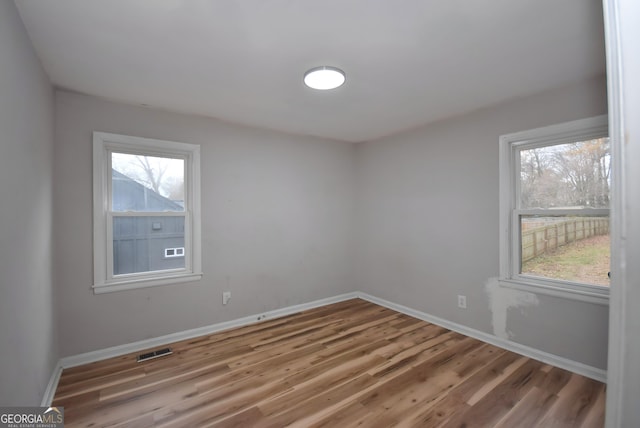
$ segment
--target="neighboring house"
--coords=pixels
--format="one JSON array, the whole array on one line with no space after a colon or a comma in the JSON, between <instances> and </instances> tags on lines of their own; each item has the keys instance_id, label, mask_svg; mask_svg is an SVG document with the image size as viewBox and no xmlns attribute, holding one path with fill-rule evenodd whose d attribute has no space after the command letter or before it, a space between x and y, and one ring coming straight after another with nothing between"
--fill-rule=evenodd
<instances>
[{"instance_id":1,"label":"neighboring house","mask_svg":"<svg viewBox=\"0 0 640 428\"><path fill-rule=\"evenodd\" d=\"M114 217L113 226L113 239L114 275L180 268L184 268L184 217L168 216L130 216ZM183 206L177 201L173 201L148 188L125 175L113 170L112 179L113 211L117 212L138 211L161 212L166 211L171 212L184 211Z\"/></svg>"}]
</instances>

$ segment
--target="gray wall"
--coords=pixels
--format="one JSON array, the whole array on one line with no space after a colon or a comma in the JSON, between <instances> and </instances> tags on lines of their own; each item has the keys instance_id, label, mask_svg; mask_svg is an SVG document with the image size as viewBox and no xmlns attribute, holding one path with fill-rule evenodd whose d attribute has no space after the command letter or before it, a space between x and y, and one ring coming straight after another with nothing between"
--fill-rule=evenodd
<instances>
[{"instance_id":1,"label":"gray wall","mask_svg":"<svg viewBox=\"0 0 640 428\"><path fill-rule=\"evenodd\" d=\"M183 115L116 103L66 92L56 92L55 209L55 247L58 270L61 354L66 356L198 327L353 291L351 254L352 242L354 146L350 144L296 136L238 126L207 118ZM201 145L202 193L202 247L204 278L198 282L98 295L92 293L92 205L91 144L93 130L169 140ZM221 306L222 290L230 290L233 297L227 306Z\"/></svg>"},{"instance_id":2,"label":"gray wall","mask_svg":"<svg viewBox=\"0 0 640 428\"><path fill-rule=\"evenodd\" d=\"M356 152L356 228L356 288L382 298L449 320L555 354L601 368L606 368L608 315L608 307L541 295L531 295L495 286L499 271L499 224L498 139L500 135L607 113L606 82L603 77L476 111L402 134L358 145ZM457 309L457 294L467 295L468 310Z\"/></svg>"},{"instance_id":3,"label":"gray wall","mask_svg":"<svg viewBox=\"0 0 640 428\"><path fill-rule=\"evenodd\" d=\"M484 109L379 141L351 145L242 127L214 120L115 103L61 91L56 94L56 249L60 298L60 342L65 356L211 324L355 290L360 290L428 313L558 355L601 368L606 368L608 307L542 295L532 296L494 286L498 271L498 135L606 113L605 78L596 79ZM91 134L94 130L202 144L203 196L203 263L206 275L201 282L100 295L91 292ZM455 296L462 293L468 297L468 310L457 310ZM220 304L222 290L232 290L233 297L228 307Z\"/></svg>"},{"instance_id":4,"label":"gray wall","mask_svg":"<svg viewBox=\"0 0 640 428\"><path fill-rule=\"evenodd\" d=\"M13 405L39 405L57 358L53 295L52 252L52 202L53 94L50 84L33 50L13 2L2 0L0 4L0 406Z\"/></svg>"},{"instance_id":5,"label":"gray wall","mask_svg":"<svg viewBox=\"0 0 640 428\"><path fill-rule=\"evenodd\" d=\"M606 367L607 307L538 295L531 299L492 286L498 273L498 135L604 113L606 109L604 78L484 109L379 141L356 146L241 127L214 120L118 104L66 92L57 93L55 144L52 92L11 1L0 1L0 286L0 405L38 405L58 355L70 355L223 321L358 289L495 335L507 334L512 340L599 367ZM204 278L201 282L100 295L92 294L91 225L91 134L94 130L202 144ZM624 333L637 356L636 315ZM455 307L455 294L467 294L469 308L463 312ZM220 304L222 290L232 290L233 297L228 307ZM527 304L516 308L495 303L520 299ZM636 218L637 204L630 206L627 219ZM635 358L622 369L632 373ZM56 329L54 308L59 309L59 325ZM54 302L53 277L59 284Z\"/></svg>"}]
</instances>

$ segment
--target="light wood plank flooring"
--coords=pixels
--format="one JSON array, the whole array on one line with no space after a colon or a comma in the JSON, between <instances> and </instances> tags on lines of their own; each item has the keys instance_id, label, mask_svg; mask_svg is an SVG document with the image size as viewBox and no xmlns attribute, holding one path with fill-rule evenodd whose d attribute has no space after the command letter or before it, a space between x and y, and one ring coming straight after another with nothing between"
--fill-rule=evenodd
<instances>
[{"instance_id":1,"label":"light wood plank flooring","mask_svg":"<svg viewBox=\"0 0 640 428\"><path fill-rule=\"evenodd\" d=\"M355 299L248 326L172 344L173 355L141 363L131 354L64 370L52 404L64 407L66 427L281 427L285 426L310 427L602 427L604 422L605 387L602 383L559 369L359 299Z\"/></svg>"}]
</instances>

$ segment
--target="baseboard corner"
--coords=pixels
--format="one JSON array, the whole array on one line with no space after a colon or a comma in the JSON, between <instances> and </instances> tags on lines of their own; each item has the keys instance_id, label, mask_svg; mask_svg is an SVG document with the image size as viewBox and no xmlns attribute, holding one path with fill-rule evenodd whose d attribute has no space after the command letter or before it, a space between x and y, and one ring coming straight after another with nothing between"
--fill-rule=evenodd
<instances>
[{"instance_id":1,"label":"baseboard corner","mask_svg":"<svg viewBox=\"0 0 640 428\"><path fill-rule=\"evenodd\" d=\"M62 373L63 368L60 359L54 367L48 383L43 395L41 403L41 407L49 407L53 401L60 377Z\"/></svg>"}]
</instances>

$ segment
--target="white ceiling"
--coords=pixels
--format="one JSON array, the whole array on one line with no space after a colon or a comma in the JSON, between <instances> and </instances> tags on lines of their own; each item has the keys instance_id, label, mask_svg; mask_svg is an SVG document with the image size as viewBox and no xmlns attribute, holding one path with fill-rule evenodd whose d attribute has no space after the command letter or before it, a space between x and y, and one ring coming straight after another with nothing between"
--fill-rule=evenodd
<instances>
[{"instance_id":1,"label":"white ceiling","mask_svg":"<svg viewBox=\"0 0 640 428\"><path fill-rule=\"evenodd\" d=\"M605 67L601 1L597 0L152 0L15 0L36 51L55 86L133 104L144 104L159 108L214 117L241 124L353 142L371 140L508 99L523 96L604 73ZM305 70L320 65L336 66L346 71L347 83L334 91L318 92L305 87L302 81Z\"/></svg>"}]
</instances>

